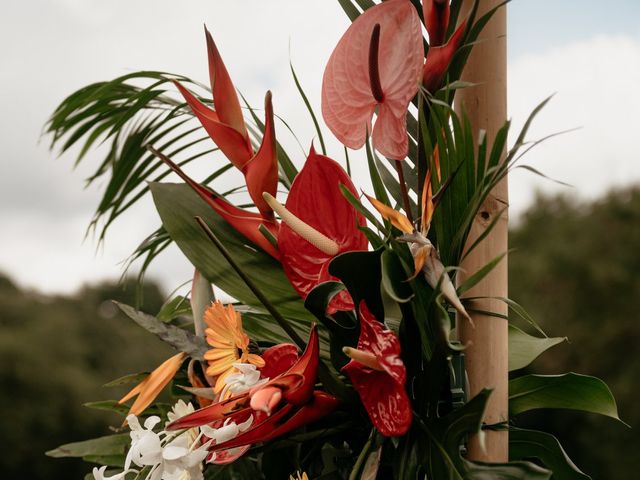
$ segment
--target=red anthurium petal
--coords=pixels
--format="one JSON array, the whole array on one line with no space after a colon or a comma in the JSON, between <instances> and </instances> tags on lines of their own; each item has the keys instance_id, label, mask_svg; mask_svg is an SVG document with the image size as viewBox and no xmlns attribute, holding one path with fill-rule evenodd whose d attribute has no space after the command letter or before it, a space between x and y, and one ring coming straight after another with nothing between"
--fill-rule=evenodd
<instances>
[{"instance_id":1,"label":"red anthurium petal","mask_svg":"<svg viewBox=\"0 0 640 480\"><path fill-rule=\"evenodd\" d=\"M244 138L247 145L251 148L250 143L238 97L234 86L232 82L215 43L210 33L205 26L205 31L207 46L210 83L216 110L219 116L221 122L229 126L238 132Z\"/></svg>"},{"instance_id":2,"label":"red anthurium petal","mask_svg":"<svg viewBox=\"0 0 640 480\"><path fill-rule=\"evenodd\" d=\"M322 92L322 110L325 121L339 141L351 148L360 148L364 143L367 132L371 132L371 119L377 105L386 106L378 133L374 137L374 146L387 156L399 160L407 155L407 140L400 138L399 131L406 137L405 115L409 103L417 92L424 59L420 18L409 0L388 0L368 9L356 19L342 37L331 56L324 73ZM379 37L374 31L379 29ZM377 78L370 77L377 74Z\"/></svg>"},{"instance_id":3,"label":"red anthurium petal","mask_svg":"<svg viewBox=\"0 0 640 480\"><path fill-rule=\"evenodd\" d=\"M427 57L423 70L423 86L430 92L434 92L441 87L444 77L455 54L460 47L463 40L466 27L466 20L457 29L445 45L430 48Z\"/></svg>"},{"instance_id":4,"label":"red anthurium petal","mask_svg":"<svg viewBox=\"0 0 640 480\"><path fill-rule=\"evenodd\" d=\"M278 234L278 226L273 219L265 218L259 214L247 211L234 206L193 180L185 173L173 162L169 158L157 151L150 148L150 150L172 169L178 175L212 208L228 223L237 231L255 245L261 248L273 257L279 260L279 253L275 248L258 229L262 223L276 238Z\"/></svg>"},{"instance_id":5,"label":"red anthurium petal","mask_svg":"<svg viewBox=\"0 0 640 480\"><path fill-rule=\"evenodd\" d=\"M273 216L273 211L263 198L263 192L268 192L275 197L278 180L278 169L276 147L275 130L273 118L273 111L271 97L271 92L267 92L265 99L265 128L261 146L253 158L243 166L242 170L245 178L249 193L256 206L263 216L268 217Z\"/></svg>"},{"instance_id":6,"label":"red anthurium petal","mask_svg":"<svg viewBox=\"0 0 640 480\"><path fill-rule=\"evenodd\" d=\"M295 345L288 343L285 343L276 345L265 350L261 356L265 362L265 366L260 369L261 377L266 378L274 378L282 374L292 367L298 359L299 356L297 347Z\"/></svg>"},{"instance_id":7,"label":"red anthurium petal","mask_svg":"<svg viewBox=\"0 0 640 480\"><path fill-rule=\"evenodd\" d=\"M239 169L249 161L253 155L252 147L240 133L232 127L222 122L218 113L212 110L201 102L190 92L175 80L174 83L183 96L193 112L200 121L205 130L214 142L231 162Z\"/></svg>"},{"instance_id":8,"label":"red anthurium petal","mask_svg":"<svg viewBox=\"0 0 640 480\"><path fill-rule=\"evenodd\" d=\"M406 375L406 370L400 356L400 342L393 332L384 329L383 325L370 313L364 302L360 303L360 325L361 331L358 343L358 350L373 353L383 371L370 368L353 359L342 369L350 378L372 422L382 435L389 436L396 436L403 435L411 425L412 417L411 404L405 389Z\"/></svg>"},{"instance_id":9,"label":"red anthurium petal","mask_svg":"<svg viewBox=\"0 0 640 480\"><path fill-rule=\"evenodd\" d=\"M343 196L340 189L341 183L357 196L356 190L350 178L338 163L325 156L318 155L312 147L304 167L294 179L285 207L294 215L338 244L340 253L348 251L367 249L367 239L357 227L366 225L366 221ZM283 222L278 235L278 245L285 273L296 290L304 299L317 284L334 278L328 274L328 265L334 256L324 253L299 235ZM342 292L335 297L330 306L331 310L353 310L353 304L347 292Z\"/></svg>"},{"instance_id":10,"label":"red anthurium petal","mask_svg":"<svg viewBox=\"0 0 640 480\"><path fill-rule=\"evenodd\" d=\"M423 0L423 9L425 25L429 36L429 43L431 47L442 45L444 42L449 22L450 10L449 0Z\"/></svg>"}]
</instances>

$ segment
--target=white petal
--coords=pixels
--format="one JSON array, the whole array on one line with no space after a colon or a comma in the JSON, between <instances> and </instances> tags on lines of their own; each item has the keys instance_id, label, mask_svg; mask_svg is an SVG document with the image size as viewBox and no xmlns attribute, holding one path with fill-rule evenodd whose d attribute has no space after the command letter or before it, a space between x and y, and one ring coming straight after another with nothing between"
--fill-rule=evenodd
<instances>
[{"instance_id":1,"label":"white petal","mask_svg":"<svg viewBox=\"0 0 640 480\"><path fill-rule=\"evenodd\" d=\"M145 429L149 430L153 430L153 429L160 421L160 417L156 416L150 416L145 420L144 425Z\"/></svg>"},{"instance_id":2,"label":"white petal","mask_svg":"<svg viewBox=\"0 0 640 480\"><path fill-rule=\"evenodd\" d=\"M162 455L163 459L170 461L174 461L186 456L189 452L189 450L181 446L169 445L163 449Z\"/></svg>"},{"instance_id":3,"label":"white petal","mask_svg":"<svg viewBox=\"0 0 640 480\"><path fill-rule=\"evenodd\" d=\"M243 432L249 429L251 426L254 420L253 415L249 415L251 416L244 422L238 425L239 431L242 432Z\"/></svg>"}]
</instances>

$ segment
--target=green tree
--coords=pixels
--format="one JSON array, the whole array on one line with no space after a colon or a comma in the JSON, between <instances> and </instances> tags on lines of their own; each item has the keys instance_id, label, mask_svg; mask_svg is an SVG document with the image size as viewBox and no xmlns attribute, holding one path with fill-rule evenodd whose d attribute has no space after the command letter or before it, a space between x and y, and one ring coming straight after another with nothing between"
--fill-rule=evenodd
<instances>
[{"instance_id":1,"label":"green tree","mask_svg":"<svg viewBox=\"0 0 640 480\"><path fill-rule=\"evenodd\" d=\"M571 371L595 375L608 383L618 401L621 418L635 428L629 429L604 417L561 411L532 413L522 422L553 432L559 439L577 465L597 479L628 479L637 477L638 428L640 424L640 411L637 400L637 380L640 376L640 357L636 354L640 339L640 324L638 320L640 286L640 186L612 191L604 197L591 203L580 203L567 196L545 197L540 195L511 233L510 244L517 250L510 258L510 296L526 307L550 336L568 336L570 342L554 348L539 359L531 368L537 372L550 374Z\"/></svg>"},{"instance_id":2,"label":"green tree","mask_svg":"<svg viewBox=\"0 0 640 480\"><path fill-rule=\"evenodd\" d=\"M150 335L119 313L107 299L116 299L133 304L135 287L129 282L125 289L112 283L83 288L75 296L48 296L20 290L8 278L0 276L0 401L3 420L0 424L0 435L6 448L0 458L0 470L3 478L24 478L45 480L83 478L88 466L76 460L56 460L44 456L44 452L61 444L108 434L110 425L118 425L122 420L107 412L87 410L82 404L91 401L119 397L124 389L104 389L101 385L124 374L152 369L172 352L165 344ZM150 284L145 289L143 309L156 313L162 302L162 295L155 285Z\"/></svg>"}]
</instances>

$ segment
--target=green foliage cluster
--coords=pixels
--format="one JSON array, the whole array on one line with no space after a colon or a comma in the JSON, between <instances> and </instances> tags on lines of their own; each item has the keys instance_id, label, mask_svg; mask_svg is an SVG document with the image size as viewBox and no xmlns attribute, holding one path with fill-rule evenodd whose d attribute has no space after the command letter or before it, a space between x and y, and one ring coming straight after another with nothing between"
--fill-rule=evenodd
<instances>
[{"instance_id":1,"label":"green foliage cluster","mask_svg":"<svg viewBox=\"0 0 640 480\"><path fill-rule=\"evenodd\" d=\"M597 479L628 479L637 477L638 429L640 425L640 410L637 397L637 380L640 376L640 357L637 353L640 337L638 314L640 291L640 186L612 191L593 203L579 203L566 195L554 197L539 196L517 225L511 230L510 245L516 249L509 259L510 295L527 306L529 311L550 335L567 335L570 343L553 348L534 363L532 369L540 373L555 373L568 370L595 375L606 380L617 399L621 417L631 428L595 415L581 415L561 410L526 414L517 424L533 426L555 434L577 465Z\"/></svg>"},{"instance_id":2,"label":"green foliage cluster","mask_svg":"<svg viewBox=\"0 0 640 480\"><path fill-rule=\"evenodd\" d=\"M124 374L141 369L151 370L172 352L165 343L151 336L120 313L110 300L114 298L134 304L135 286L130 282L123 286L105 284L83 288L73 296L47 296L19 289L9 278L0 275L0 407L4 418L0 425L0 437L4 446L0 461L1 478L58 479L83 478L89 466L78 459L51 459L43 453L69 441L95 437L108 434L107 425L120 425L120 417L110 412L88 410L81 405L88 402L106 398L119 399L126 387L106 389L100 386ZM156 312L163 301L158 288L150 283L144 290L144 309Z\"/></svg>"}]
</instances>

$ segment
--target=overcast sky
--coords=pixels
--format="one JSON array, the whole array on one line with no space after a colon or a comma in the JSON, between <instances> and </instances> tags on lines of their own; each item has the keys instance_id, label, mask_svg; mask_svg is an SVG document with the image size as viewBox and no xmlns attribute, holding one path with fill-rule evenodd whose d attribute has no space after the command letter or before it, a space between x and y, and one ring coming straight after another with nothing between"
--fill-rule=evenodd
<instances>
[{"instance_id":1,"label":"overcast sky","mask_svg":"<svg viewBox=\"0 0 640 480\"><path fill-rule=\"evenodd\" d=\"M100 156L89 156L85 164L72 171L73 156L54 157L48 150L48 138L40 138L42 127L53 110L66 95L88 83L110 79L135 70L150 69L183 74L205 82L207 77L203 22L211 29L237 87L245 93L251 103L260 105L267 89L273 90L275 111L293 126L305 147L315 135L288 71L289 52L313 105L319 112L319 93L324 64L348 23L336 0L211 0L207 1L129 0L3 0L0 18L0 103L2 110L0 173L0 271L6 272L22 286L48 292L71 292L83 283L120 276L120 262L160 223L149 200L123 217L108 235L104 247L96 252L96 242L83 236L99 198L99 188L84 189L84 181ZM552 93L557 94L531 131L532 138L575 127L581 129L550 141L531 153L524 162L576 187L566 191L581 198L593 198L614 185L625 185L640 181L640 147L637 114L640 106L640 2L634 0L513 0L509 6L509 112L517 128L536 104ZM521 172L510 178L510 202L515 216L530 204L536 190L557 191L562 188ZM149 273L170 288L188 279L192 270L177 250L169 250ZM341 155L337 144L332 142L330 154ZM297 164L305 159L299 149Z\"/></svg>"}]
</instances>

